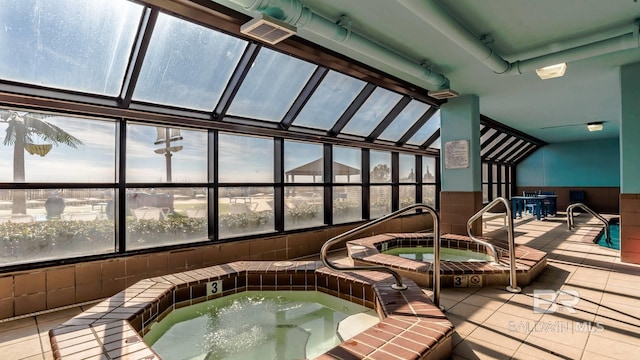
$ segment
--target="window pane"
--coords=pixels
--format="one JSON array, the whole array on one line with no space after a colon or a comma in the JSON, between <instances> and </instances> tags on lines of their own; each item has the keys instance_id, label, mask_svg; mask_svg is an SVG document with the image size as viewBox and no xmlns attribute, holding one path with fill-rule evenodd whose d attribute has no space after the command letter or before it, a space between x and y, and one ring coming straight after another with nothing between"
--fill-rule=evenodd
<instances>
[{"instance_id":1,"label":"window pane","mask_svg":"<svg viewBox=\"0 0 640 360\"><path fill-rule=\"evenodd\" d=\"M391 153L382 151L370 150L370 169L371 167L370 182L373 183L391 183Z\"/></svg>"},{"instance_id":2,"label":"window pane","mask_svg":"<svg viewBox=\"0 0 640 360\"><path fill-rule=\"evenodd\" d=\"M324 207L324 192L323 187L285 187L285 230L298 228L319 226L324 224L324 217L323 213Z\"/></svg>"},{"instance_id":3,"label":"window pane","mask_svg":"<svg viewBox=\"0 0 640 360\"><path fill-rule=\"evenodd\" d=\"M416 191L416 187L413 185L402 185L399 187L400 201L400 208L403 208L416 203L416 196L415 198Z\"/></svg>"},{"instance_id":4,"label":"window pane","mask_svg":"<svg viewBox=\"0 0 640 360\"><path fill-rule=\"evenodd\" d=\"M365 84L363 81L350 77L334 71L330 71L323 80L296 118L293 125L327 130L333 126L338 119L363 88Z\"/></svg>"},{"instance_id":5,"label":"window pane","mask_svg":"<svg viewBox=\"0 0 640 360\"><path fill-rule=\"evenodd\" d=\"M517 150L513 152L511 152L515 149L519 149L525 146L526 142L524 140L520 139L518 141L513 144L501 154L498 155L496 159L500 161L507 161L511 159L506 159L507 155L511 154L510 157L512 157L519 151Z\"/></svg>"},{"instance_id":6,"label":"window pane","mask_svg":"<svg viewBox=\"0 0 640 360\"><path fill-rule=\"evenodd\" d=\"M399 178L401 183L416 183L416 178L414 170L415 166L415 155L400 154L399 159Z\"/></svg>"},{"instance_id":7,"label":"window pane","mask_svg":"<svg viewBox=\"0 0 640 360\"><path fill-rule=\"evenodd\" d=\"M274 147L272 139L237 135L225 134L220 133L219 138L218 160L219 164L218 174L219 182L236 183L272 183L274 180L274 166L273 151Z\"/></svg>"},{"instance_id":8,"label":"window pane","mask_svg":"<svg viewBox=\"0 0 640 360\"><path fill-rule=\"evenodd\" d=\"M373 92L343 129L342 132L363 136L368 136L398 102L402 96L398 94L382 88L376 88Z\"/></svg>"},{"instance_id":9,"label":"window pane","mask_svg":"<svg viewBox=\"0 0 640 360\"><path fill-rule=\"evenodd\" d=\"M435 175L436 170L435 167L436 160L434 157L422 156L422 169L423 173L422 182L425 183L431 183L436 182Z\"/></svg>"},{"instance_id":10,"label":"window pane","mask_svg":"<svg viewBox=\"0 0 640 360\"><path fill-rule=\"evenodd\" d=\"M425 143L440 127L440 110L438 110L421 128L417 131L407 143L415 145L421 145Z\"/></svg>"},{"instance_id":11,"label":"window pane","mask_svg":"<svg viewBox=\"0 0 640 360\"><path fill-rule=\"evenodd\" d=\"M276 122L281 120L311 76L317 66L287 55L276 52L267 48L262 48L256 58L227 112L230 115Z\"/></svg>"},{"instance_id":12,"label":"window pane","mask_svg":"<svg viewBox=\"0 0 640 360\"><path fill-rule=\"evenodd\" d=\"M422 202L425 204L435 208L436 204L436 186L434 185L423 185L422 188Z\"/></svg>"},{"instance_id":13,"label":"window pane","mask_svg":"<svg viewBox=\"0 0 640 360\"><path fill-rule=\"evenodd\" d=\"M230 188L220 188L218 202L219 210L218 225L220 238L226 238L236 236L262 233L274 231L274 213L273 209L274 199L274 191L273 187L228 187Z\"/></svg>"},{"instance_id":14,"label":"window pane","mask_svg":"<svg viewBox=\"0 0 640 360\"><path fill-rule=\"evenodd\" d=\"M362 220L362 189L357 186L335 186L333 189L333 224L352 222L355 221Z\"/></svg>"},{"instance_id":15,"label":"window pane","mask_svg":"<svg viewBox=\"0 0 640 360\"><path fill-rule=\"evenodd\" d=\"M284 148L284 160L285 182L290 183L314 183L323 181L323 171L324 167L323 158L323 149L321 144L304 143L293 141L285 141Z\"/></svg>"},{"instance_id":16,"label":"window pane","mask_svg":"<svg viewBox=\"0 0 640 360\"><path fill-rule=\"evenodd\" d=\"M482 182L486 182L485 183L489 181L489 164L483 161L481 170L482 176Z\"/></svg>"},{"instance_id":17,"label":"window pane","mask_svg":"<svg viewBox=\"0 0 640 360\"><path fill-rule=\"evenodd\" d=\"M504 140L507 136L507 134L503 133L501 133L498 137L489 143L485 145L483 144L481 147L481 156L486 156L489 151L492 148L496 145Z\"/></svg>"},{"instance_id":18,"label":"window pane","mask_svg":"<svg viewBox=\"0 0 640 360\"><path fill-rule=\"evenodd\" d=\"M163 183L167 182L184 183L207 183L207 132L203 131L178 128L161 127L131 124L127 125L127 182Z\"/></svg>"},{"instance_id":19,"label":"window pane","mask_svg":"<svg viewBox=\"0 0 640 360\"><path fill-rule=\"evenodd\" d=\"M241 56L247 43L244 41L205 27L160 13L158 17L133 96L134 100L175 106L200 110L212 110L217 103Z\"/></svg>"},{"instance_id":20,"label":"window pane","mask_svg":"<svg viewBox=\"0 0 640 360\"><path fill-rule=\"evenodd\" d=\"M346 183L361 183L361 150L359 149L335 146L333 149L333 182Z\"/></svg>"},{"instance_id":21,"label":"window pane","mask_svg":"<svg viewBox=\"0 0 640 360\"><path fill-rule=\"evenodd\" d=\"M485 145L484 143L490 138L498 131L494 130L496 129L490 128L486 133L482 135L480 139L480 143L483 145Z\"/></svg>"},{"instance_id":22,"label":"window pane","mask_svg":"<svg viewBox=\"0 0 640 360\"><path fill-rule=\"evenodd\" d=\"M429 148L437 149L441 149L441 139L439 136L430 146L429 144Z\"/></svg>"},{"instance_id":23,"label":"window pane","mask_svg":"<svg viewBox=\"0 0 640 360\"><path fill-rule=\"evenodd\" d=\"M380 136L380 139L396 141L407 132L410 127L431 107L429 105L416 100L412 100L384 131Z\"/></svg>"},{"instance_id":24,"label":"window pane","mask_svg":"<svg viewBox=\"0 0 640 360\"><path fill-rule=\"evenodd\" d=\"M116 126L114 122L79 118L62 115L0 109L0 133L9 135L9 139L15 139L10 146L0 146L0 167L5 170L0 171L0 182L88 182L106 182L111 183L115 182ZM14 159L14 153L19 156Z\"/></svg>"},{"instance_id":25,"label":"window pane","mask_svg":"<svg viewBox=\"0 0 640 360\"><path fill-rule=\"evenodd\" d=\"M372 219L380 217L385 215L391 213L391 186L370 186L370 216Z\"/></svg>"},{"instance_id":26,"label":"window pane","mask_svg":"<svg viewBox=\"0 0 640 360\"><path fill-rule=\"evenodd\" d=\"M68 189L54 190L48 189L0 190L0 262L0 266L100 254L112 253L116 251L115 228L113 218L108 216L108 204L113 197L114 189L98 188L88 188L86 189Z\"/></svg>"},{"instance_id":27,"label":"window pane","mask_svg":"<svg viewBox=\"0 0 640 360\"><path fill-rule=\"evenodd\" d=\"M3 26L0 35L0 78L10 80L44 86L112 96L117 96L120 92L133 43L142 12L142 7L129 1L117 0L106 0L22 1L2 1L0 8L0 22Z\"/></svg>"},{"instance_id":28,"label":"window pane","mask_svg":"<svg viewBox=\"0 0 640 360\"><path fill-rule=\"evenodd\" d=\"M484 184L482 185L483 197L483 203L488 203L489 201L489 197L488 192L489 186L488 184Z\"/></svg>"},{"instance_id":29,"label":"window pane","mask_svg":"<svg viewBox=\"0 0 640 360\"><path fill-rule=\"evenodd\" d=\"M139 249L208 240L207 188L165 188L161 189L153 188L147 188L135 189L131 188L127 190L126 200L127 250Z\"/></svg>"}]
</instances>

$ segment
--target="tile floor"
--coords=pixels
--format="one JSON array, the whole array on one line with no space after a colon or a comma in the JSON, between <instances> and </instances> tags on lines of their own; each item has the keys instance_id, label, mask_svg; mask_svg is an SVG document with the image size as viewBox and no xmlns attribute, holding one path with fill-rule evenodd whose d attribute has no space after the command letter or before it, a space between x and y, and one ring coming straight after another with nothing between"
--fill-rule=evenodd
<instances>
[{"instance_id":1,"label":"tile floor","mask_svg":"<svg viewBox=\"0 0 640 360\"><path fill-rule=\"evenodd\" d=\"M442 290L440 302L455 327L452 359L636 359L640 351L640 287L640 267L619 263L619 252L580 241L584 232L593 227L601 226L594 220L587 221L593 226L578 227L575 231L568 232L565 219L560 214L555 218L540 222L528 216L515 222L516 242L549 252L547 269L531 284L518 294L509 293L502 287L468 288L447 288ZM90 304L0 323L0 360L44 360L53 359L47 332L51 328L91 306ZM506 232L500 229L503 220L497 219L489 222L484 236L506 237ZM558 294L556 307L543 302ZM545 313L534 311L534 301ZM534 289L538 296L534 298Z\"/></svg>"}]
</instances>

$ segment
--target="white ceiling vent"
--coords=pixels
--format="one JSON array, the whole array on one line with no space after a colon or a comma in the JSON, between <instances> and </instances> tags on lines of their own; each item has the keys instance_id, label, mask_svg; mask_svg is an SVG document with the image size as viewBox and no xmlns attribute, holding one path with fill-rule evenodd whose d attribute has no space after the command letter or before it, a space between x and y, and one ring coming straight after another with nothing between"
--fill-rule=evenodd
<instances>
[{"instance_id":1,"label":"white ceiling vent","mask_svg":"<svg viewBox=\"0 0 640 360\"><path fill-rule=\"evenodd\" d=\"M443 90L432 91L428 91L428 95L431 97L438 99L446 99L453 98L459 96L459 95L456 91L449 89L441 89Z\"/></svg>"},{"instance_id":2,"label":"white ceiling vent","mask_svg":"<svg viewBox=\"0 0 640 360\"><path fill-rule=\"evenodd\" d=\"M242 25L240 29L241 33L273 45L287 38L296 33L296 28L288 24L266 15L260 14L259 16Z\"/></svg>"}]
</instances>

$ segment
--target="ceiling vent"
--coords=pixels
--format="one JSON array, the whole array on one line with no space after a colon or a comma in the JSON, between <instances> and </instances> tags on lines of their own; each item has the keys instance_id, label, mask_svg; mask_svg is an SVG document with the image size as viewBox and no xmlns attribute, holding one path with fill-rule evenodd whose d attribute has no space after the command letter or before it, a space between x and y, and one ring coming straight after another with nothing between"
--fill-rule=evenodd
<instances>
[{"instance_id":1,"label":"ceiling vent","mask_svg":"<svg viewBox=\"0 0 640 360\"><path fill-rule=\"evenodd\" d=\"M288 24L266 15L260 14L259 16L242 25L240 29L241 33L273 45L280 42L296 33L296 28Z\"/></svg>"},{"instance_id":2,"label":"ceiling vent","mask_svg":"<svg viewBox=\"0 0 640 360\"><path fill-rule=\"evenodd\" d=\"M446 99L453 98L459 96L459 95L456 91L449 89L441 89L443 90L432 91L428 91L428 95L436 99Z\"/></svg>"}]
</instances>

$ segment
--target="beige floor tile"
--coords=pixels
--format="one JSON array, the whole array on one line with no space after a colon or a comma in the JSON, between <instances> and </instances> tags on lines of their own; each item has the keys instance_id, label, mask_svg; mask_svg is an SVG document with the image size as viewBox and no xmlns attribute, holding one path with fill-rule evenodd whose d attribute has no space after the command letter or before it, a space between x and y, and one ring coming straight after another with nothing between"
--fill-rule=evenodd
<instances>
[{"instance_id":1,"label":"beige floor tile","mask_svg":"<svg viewBox=\"0 0 640 360\"><path fill-rule=\"evenodd\" d=\"M640 343L632 344L623 342L605 337L600 334L594 333L589 338L585 350L595 353L614 358L615 359L636 359L640 353Z\"/></svg>"},{"instance_id":2,"label":"beige floor tile","mask_svg":"<svg viewBox=\"0 0 640 360\"><path fill-rule=\"evenodd\" d=\"M495 345L509 349L514 352L518 349L522 342L522 339L518 337L507 329L495 328L484 324L474 330L466 339L466 341L474 341L481 344L486 343Z\"/></svg>"},{"instance_id":3,"label":"beige floor tile","mask_svg":"<svg viewBox=\"0 0 640 360\"><path fill-rule=\"evenodd\" d=\"M27 358L40 355L40 358L42 358L42 351L39 336L27 338L23 341L13 343L5 345L0 345L0 355L3 360L18 360L27 359Z\"/></svg>"},{"instance_id":4,"label":"beige floor tile","mask_svg":"<svg viewBox=\"0 0 640 360\"><path fill-rule=\"evenodd\" d=\"M499 301L506 301L510 299L515 294L506 290L506 287L486 287L478 289L474 294L486 297L493 298Z\"/></svg>"},{"instance_id":5,"label":"beige floor tile","mask_svg":"<svg viewBox=\"0 0 640 360\"><path fill-rule=\"evenodd\" d=\"M38 338L38 334L36 326L30 326L26 327L21 327L13 330L0 333L0 347L24 342L30 340Z\"/></svg>"},{"instance_id":6,"label":"beige floor tile","mask_svg":"<svg viewBox=\"0 0 640 360\"><path fill-rule=\"evenodd\" d=\"M63 320L60 322L64 322L65 320L81 313L82 309L79 307L75 307L66 309L43 314L36 316L36 320L38 324L55 320Z\"/></svg>"},{"instance_id":7,"label":"beige floor tile","mask_svg":"<svg viewBox=\"0 0 640 360\"><path fill-rule=\"evenodd\" d=\"M0 323L0 335L4 332L13 330L15 329L27 327L36 325L35 319L32 317L27 317L29 318L17 319L19 320L14 320L3 322Z\"/></svg>"},{"instance_id":8,"label":"beige floor tile","mask_svg":"<svg viewBox=\"0 0 640 360\"><path fill-rule=\"evenodd\" d=\"M472 305L462 302L457 304L453 308L448 309L447 314L453 314L462 317L466 319L473 320L474 322L481 323L493 314L494 310L484 309L484 308Z\"/></svg>"},{"instance_id":9,"label":"beige floor tile","mask_svg":"<svg viewBox=\"0 0 640 360\"><path fill-rule=\"evenodd\" d=\"M491 310L495 310L504 304L504 301L498 300L492 298L474 294L474 295L468 297L462 300L462 303L480 307L484 309Z\"/></svg>"},{"instance_id":10,"label":"beige floor tile","mask_svg":"<svg viewBox=\"0 0 640 360\"><path fill-rule=\"evenodd\" d=\"M455 347L453 349L454 356L458 356L465 359L509 359L515 352L511 349L494 344L490 344L485 341L474 339L467 339L460 343Z\"/></svg>"},{"instance_id":11,"label":"beige floor tile","mask_svg":"<svg viewBox=\"0 0 640 360\"><path fill-rule=\"evenodd\" d=\"M480 324L480 323L468 320L468 319L452 314L448 314L447 317L450 322L454 325L455 332L459 334L463 338L467 336L473 332Z\"/></svg>"},{"instance_id":12,"label":"beige floor tile","mask_svg":"<svg viewBox=\"0 0 640 360\"><path fill-rule=\"evenodd\" d=\"M613 359L615 358L608 357L601 354L596 353L588 351L584 351L582 356L581 360L608 360Z\"/></svg>"},{"instance_id":13,"label":"beige floor tile","mask_svg":"<svg viewBox=\"0 0 640 360\"><path fill-rule=\"evenodd\" d=\"M555 360L559 359L563 360L572 359L578 359L581 357L566 357L565 355L556 353L552 350L547 348L545 345L533 344L523 344L516 352L513 357L514 359L523 360Z\"/></svg>"},{"instance_id":14,"label":"beige floor tile","mask_svg":"<svg viewBox=\"0 0 640 360\"><path fill-rule=\"evenodd\" d=\"M518 317L522 320L531 320L535 321L539 320L542 314L535 313L532 306L528 305L521 304L515 303L506 303L498 309L497 308L496 312L501 313L512 315Z\"/></svg>"}]
</instances>

